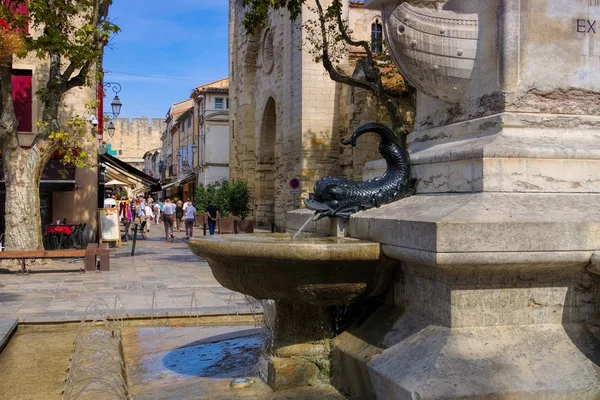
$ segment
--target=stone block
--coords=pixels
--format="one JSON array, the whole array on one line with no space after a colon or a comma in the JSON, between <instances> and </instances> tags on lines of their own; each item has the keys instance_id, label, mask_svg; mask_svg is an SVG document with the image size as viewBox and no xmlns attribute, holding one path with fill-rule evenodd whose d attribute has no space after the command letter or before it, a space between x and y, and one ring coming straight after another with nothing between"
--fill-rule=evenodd
<instances>
[{"instance_id":1,"label":"stone block","mask_svg":"<svg viewBox=\"0 0 600 400\"><path fill-rule=\"evenodd\" d=\"M290 389L304 386L308 386L317 383L317 379L319 374L319 369L317 365L311 362L306 361L294 358L269 357L268 362L268 378L267 382L272 389L277 390Z\"/></svg>"},{"instance_id":2,"label":"stone block","mask_svg":"<svg viewBox=\"0 0 600 400\"><path fill-rule=\"evenodd\" d=\"M423 262L442 263L484 263L490 265L506 262L510 256L513 264L519 260L525 263L533 262L536 256L544 257L540 252L570 252L555 255L558 263L565 263L565 257L571 257L578 262L583 257L589 259L593 250L600 248L600 210L597 206L600 200L596 194L531 194L509 193L477 193L471 194L422 195L410 197L382 207L355 214L348 223L348 232L351 237L375 241L395 247L396 255L403 252L407 259L417 258ZM468 253L488 253L484 258L468 261ZM550 262L550 257L545 257L545 262ZM580 252L587 252L585 257Z\"/></svg>"}]
</instances>

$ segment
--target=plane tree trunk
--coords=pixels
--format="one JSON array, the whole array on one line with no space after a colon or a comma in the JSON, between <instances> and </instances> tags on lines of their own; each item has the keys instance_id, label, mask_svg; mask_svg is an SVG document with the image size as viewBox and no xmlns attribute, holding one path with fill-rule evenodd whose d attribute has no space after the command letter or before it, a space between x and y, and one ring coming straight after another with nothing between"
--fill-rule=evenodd
<instances>
[{"instance_id":1,"label":"plane tree trunk","mask_svg":"<svg viewBox=\"0 0 600 400\"><path fill-rule=\"evenodd\" d=\"M11 83L12 67L0 67L0 84L2 88L0 128L0 144L2 151L6 196L5 203L5 237L4 244L7 250L43 250L43 244L40 209L39 187L43 169L58 146L45 139L37 138L30 148L22 148L19 143L18 132L18 123L15 113L12 98L12 90L3 90L12 87ZM49 98L44 113L48 116L58 116L58 99Z\"/></svg>"}]
</instances>

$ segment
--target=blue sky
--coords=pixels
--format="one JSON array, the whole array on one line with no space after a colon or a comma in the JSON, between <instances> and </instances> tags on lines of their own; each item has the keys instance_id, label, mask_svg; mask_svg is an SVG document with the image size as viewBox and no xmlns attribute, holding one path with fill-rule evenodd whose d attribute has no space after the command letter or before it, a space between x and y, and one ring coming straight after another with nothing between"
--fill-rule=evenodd
<instances>
[{"instance_id":1,"label":"blue sky","mask_svg":"<svg viewBox=\"0 0 600 400\"><path fill-rule=\"evenodd\" d=\"M120 117L130 118L141 117L163 118L171 104L188 98L192 89L198 85L226 77L228 73L228 0L179 0L171 2L163 0L114 0L110 13L113 20L122 30L111 42L106 49L104 59L105 81L121 83L122 89L119 95L123 105ZM113 93L108 91L105 102L105 111L109 111Z\"/></svg>"}]
</instances>

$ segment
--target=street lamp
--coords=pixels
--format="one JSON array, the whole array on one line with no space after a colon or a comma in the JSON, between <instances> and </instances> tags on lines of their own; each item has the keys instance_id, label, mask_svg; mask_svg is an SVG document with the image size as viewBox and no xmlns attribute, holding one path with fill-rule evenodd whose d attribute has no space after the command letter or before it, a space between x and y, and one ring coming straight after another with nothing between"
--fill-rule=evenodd
<instances>
[{"instance_id":1,"label":"street lamp","mask_svg":"<svg viewBox=\"0 0 600 400\"><path fill-rule=\"evenodd\" d=\"M104 114L111 120L119 116L121 110L122 104L117 94L121 91L121 86L119 83L109 82L104 82L103 85L105 89L111 89L116 94L111 104L112 115L108 113Z\"/></svg>"},{"instance_id":2,"label":"street lamp","mask_svg":"<svg viewBox=\"0 0 600 400\"><path fill-rule=\"evenodd\" d=\"M108 126L107 128L108 136L112 138L114 136L116 128L115 127L112 121L110 121Z\"/></svg>"},{"instance_id":3,"label":"street lamp","mask_svg":"<svg viewBox=\"0 0 600 400\"><path fill-rule=\"evenodd\" d=\"M118 96L116 94L112 102L111 103L112 113L114 116L115 119L120 113L120 109L121 111L122 104Z\"/></svg>"}]
</instances>

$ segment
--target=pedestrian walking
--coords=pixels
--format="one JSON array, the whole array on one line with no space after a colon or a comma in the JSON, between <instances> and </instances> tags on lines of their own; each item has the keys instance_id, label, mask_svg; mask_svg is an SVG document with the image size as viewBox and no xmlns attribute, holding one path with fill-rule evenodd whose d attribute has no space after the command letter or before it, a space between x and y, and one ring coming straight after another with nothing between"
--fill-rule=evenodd
<instances>
[{"instance_id":1,"label":"pedestrian walking","mask_svg":"<svg viewBox=\"0 0 600 400\"><path fill-rule=\"evenodd\" d=\"M145 211L146 206L145 202L143 198L139 198L138 201L137 212L137 216L139 220L140 225L141 224L146 220L146 216Z\"/></svg>"},{"instance_id":2,"label":"pedestrian walking","mask_svg":"<svg viewBox=\"0 0 600 400\"><path fill-rule=\"evenodd\" d=\"M174 239L173 230L173 220L175 212L175 206L168 197L163 205L163 220L165 231L165 237L167 241L169 238Z\"/></svg>"},{"instance_id":3,"label":"pedestrian walking","mask_svg":"<svg viewBox=\"0 0 600 400\"><path fill-rule=\"evenodd\" d=\"M188 200L186 209L185 214L185 223L186 235L186 239L193 237L193 229L195 221L196 215L196 210L191 201Z\"/></svg>"},{"instance_id":4,"label":"pedestrian walking","mask_svg":"<svg viewBox=\"0 0 600 400\"><path fill-rule=\"evenodd\" d=\"M219 216L219 213L217 207L211 203L207 207L206 212L208 220L208 223L210 235L214 235L216 223Z\"/></svg>"},{"instance_id":5,"label":"pedestrian walking","mask_svg":"<svg viewBox=\"0 0 600 400\"><path fill-rule=\"evenodd\" d=\"M152 207L153 208L154 218L155 224L159 224L161 210L158 202L155 202Z\"/></svg>"},{"instance_id":6,"label":"pedestrian walking","mask_svg":"<svg viewBox=\"0 0 600 400\"><path fill-rule=\"evenodd\" d=\"M154 215L152 207L150 203L146 203L145 208L145 214L147 223L146 226L146 232L150 232L150 229L151 221L155 220L154 219Z\"/></svg>"},{"instance_id":7,"label":"pedestrian walking","mask_svg":"<svg viewBox=\"0 0 600 400\"><path fill-rule=\"evenodd\" d=\"M183 204L181 200L178 200L175 209L176 225L178 233L180 230L181 232L181 226L183 225L183 221L182 220L184 215L183 208Z\"/></svg>"}]
</instances>

